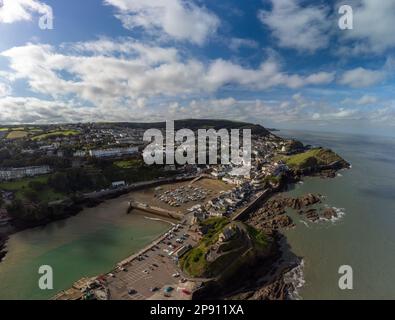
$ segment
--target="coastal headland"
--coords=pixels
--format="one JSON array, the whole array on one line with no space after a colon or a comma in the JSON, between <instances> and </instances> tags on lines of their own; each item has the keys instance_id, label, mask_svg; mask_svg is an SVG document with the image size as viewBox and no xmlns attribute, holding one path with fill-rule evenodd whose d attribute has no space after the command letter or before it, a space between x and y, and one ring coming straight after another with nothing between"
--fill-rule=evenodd
<instances>
[{"instance_id":1,"label":"coastal headland","mask_svg":"<svg viewBox=\"0 0 395 320\"><path fill-rule=\"evenodd\" d=\"M84 207L95 207L109 199L116 199L121 196L128 198L128 206L123 214L140 214L144 212L151 216L174 223L170 230L142 250L118 264L110 272L100 276L79 281L72 288L57 295L57 299L193 299L216 297L235 297L242 298L259 297L263 299L287 299L292 297L292 284L284 282L284 276L298 266L300 259L287 249L286 240L281 233L281 229L293 227L292 219L285 212L290 207L311 221L334 218L336 213L328 209L322 212L313 206L320 202L319 195L311 195L298 199L281 199L276 196L280 191L310 175L325 177L335 177L338 170L351 167L348 163L330 149L306 147L298 141L280 138L262 127L249 124L238 123L238 127L253 127L253 155L250 177L232 176L232 166L213 165L201 167L191 166L152 168L160 177L146 179L140 174L150 170L136 157L106 159L101 160L86 158L85 163L96 184L101 179L107 176L115 180L115 175L107 170L118 167L125 174L130 175L130 179L112 182L113 187L85 192L73 192L72 196L47 203L45 207L33 205L26 207L17 198L7 207L13 216L14 232L77 214ZM62 174L70 185L63 188L76 188L72 183L83 171L74 169ZM246 274L255 274L260 280L253 283L243 279L243 283L234 278L242 270L250 270ZM48 178L50 188L61 191L52 176ZM23 191L18 196L35 198ZM29 188L41 188L41 185L29 184ZM21 208L24 214L13 214ZM209 122L217 129L219 124ZM9 188L14 185L6 183L5 187ZM192 122L191 126L203 124ZM228 127L235 124L227 121Z\"/></svg>"}]
</instances>

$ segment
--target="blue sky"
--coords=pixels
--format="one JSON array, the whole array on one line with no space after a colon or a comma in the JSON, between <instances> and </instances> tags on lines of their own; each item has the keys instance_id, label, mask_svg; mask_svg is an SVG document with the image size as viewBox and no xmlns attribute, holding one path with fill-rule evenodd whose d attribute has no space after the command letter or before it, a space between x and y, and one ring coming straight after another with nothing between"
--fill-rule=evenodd
<instances>
[{"instance_id":1,"label":"blue sky","mask_svg":"<svg viewBox=\"0 0 395 320\"><path fill-rule=\"evenodd\" d=\"M300 0L250 0L246 1L160 0L0 0L0 124L106 121L152 121L185 118L223 118L255 122L271 127L348 132L364 132L393 135L395 120L394 78L395 58L395 34L393 30L395 18L395 0L304 1ZM338 8L345 3L353 8L353 30L341 30L338 26L339 19ZM54 17L52 30L41 30L39 20L51 16L51 11Z\"/></svg>"}]
</instances>

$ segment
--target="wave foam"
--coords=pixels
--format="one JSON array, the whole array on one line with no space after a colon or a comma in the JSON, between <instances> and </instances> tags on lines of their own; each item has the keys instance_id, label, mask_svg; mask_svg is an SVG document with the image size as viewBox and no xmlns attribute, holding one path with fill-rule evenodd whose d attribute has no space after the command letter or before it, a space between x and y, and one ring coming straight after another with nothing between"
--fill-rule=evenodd
<instances>
[{"instance_id":1,"label":"wave foam","mask_svg":"<svg viewBox=\"0 0 395 320\"><path fill-rule=\"evenodd\" d=\"M303 269L304 271L304 261L305 260L301 259L299 265L292 269L288 272L284 274L284 282L287 284L291 284L292 289L291 290L288 294L291 300L301 300L302 298L299 293L299 290L303 287L305 283L304 274Z\"/></svg>"},{"instance_id":2,"label":"wave foam","mask_svg":"<svg viewBox=\"0 0 395 320\"><path fill-rule=\"evenodd\" d=\"M300 222L306 226L308 228L310 228L310 226L307 222L303 220L299 220L299 222Z\"/></svg>"},{"instance_id":3,"label":"wave foam","mask_svg":"<svg viewBox=\"0 0 395 320\"><path fill-rule=\"evenodd\" d=\"M332 217L331 221L334 222L336 222L342 219L346 213L344 208L339 208L333 207L333 208L337 214L337 217Z\"/></svg>"}]
</instances>

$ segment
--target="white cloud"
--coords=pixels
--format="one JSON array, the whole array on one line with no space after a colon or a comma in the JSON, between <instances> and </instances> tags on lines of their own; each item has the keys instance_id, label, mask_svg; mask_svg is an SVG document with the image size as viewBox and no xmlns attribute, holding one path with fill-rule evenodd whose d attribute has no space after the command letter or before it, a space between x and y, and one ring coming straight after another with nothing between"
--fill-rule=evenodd
<instances>
[{"instance_id":1,"label":"white cloud","mask_svg":"<svg viewBox=\"0 0 395 320\"><path fill-rule=\"evenodd\" d=\"M341 33L343 40L357 41L355 44L342 48L342 51L347 50L354 54L373 53L371 52L381 53L388 49L395 47L395 35L394 31L395 11L395 1L391 0L351 0L348 4L352 5L354 16L354 28Z\"/></svg>"},{"instance_id":2,"label":"white cloud","mask_svg":"<svg viewBox=\"0 0 395 320\"><path fill-rule=\"evenodd\" d=\"M37 0L3 0L3 5L0 9L0 23L6 23L8 24L20 21L28 21L32 19L32 14L40 14L44 15L50 13L50 7L41 1Z\"/></svg>"},{"instance_id":3,"label":"white cloud","mask_svg":"<svg viewBox=\"0 0 395 320\"><path fill-rule=\"evenodd\" d=\"M120 106L115 104L109 108L104 106L98 107L91 107L72 101L65 102L58 100L45 100L32 97L0 97L0 123L14 124L15 123L61 123L84 122L109 121L115 122L132 121L145 121L148 119L155 119L159 120L153 112L143 110L133 111L130 105Z\"/></svg>"},{"instance_id":4,"label":"white cloud","mask_svg":"<svg viewBox=\"0 0 395 320\"><path fill-rule=\"evenodd\" d=\"M266 124L270 123L299 124L326 124L339 125L356 121L365 121L390 125L395 124L395 105L386 103L374 108L340 108L321 100L316 101L306 98L299 93L284 101L247 100L238 100L231 97L220 99L196 99L188 101L175 100L166 104L155 105L155 107L146 106L146 101L138 101L143 104L133 112L129 105L116 105L109 107L102 106L93 108L71 101L66 102L55 100L46 100L30 97L0 97L0 122L12 124L23 123L59 123L105 121L163 121L168 119L206 118L235 120Z\"/></svg>"},{"instance_id":5,"label":"white cloud","mask_svg":"<svg viewBox=\"0 0 395 320\"><path fill-rule=\"evenodd\" d=\"M287 125L294 123L298 124L302 123L329 124L341 125L341 123L349 123L363 120L373 122L379 122L385 124L391 124L395 119L395 110L394 106L388 105L381 105L372 109L368 108L355 107L345 108L335 106L325 101L319 100L313 100L305 97L300 94L297 94L288 99L281 101L249 100L237 100L231 97L224 99L203 99L182 103L177 101L168 104L167 108L163 114L163 119L211 118L212 119L224 119L246 121L257 123L283 123Z\"/></svg>"},{"instance_id":6,"label":"white cloud","mask_svg":"<svg viewBox=\"0 0 395 320\"><path fill-rule=\"evenodd\" d=\"M273 8L269 11L260 10L259 14L259 18L272 32L272 34L278 41L279 46L283 47L296 49L302 51L308 51L313 52L319 49L326 48L329 42L329 32L331 24L328 18L329 12L327 6L302 6L300 0L270 0Z\"/></svg>"},{"instance_id":7,"label":"white cloud","mask_svg":"<svg viewBox=\"0 0 395 320\"><path fill-rule=\"evenodd\" d=\"M378 101L377 97L367 95L363 95L357 102L358 105L365 105L374 104L378 102Z\"/></svg>"},{"instance_id":8,"label":"white cloud","mask_svg":"<svg viewBox=\"0 0 395 320\"><path fill-rule=\"evenodd\" d=\"M166 48L139 42L132 38L126 38L118 40L114 40L109 38L102 38L95 41L93 41L74 43L69 44L70 47L78 53L92 53L96 55L102 55L111 56L116 53L120 53L125 55L128 57L137 57L143 60L147 63L173 62L177 60L178 56L178 51L174 48ZM67 49L69 45L65 44L62 46Z\"/></svg>"},{"instance_id":9,"label":"white cloud","mask_svg":"<svg viewBox=\"0 0 395 320\"><path fill-rule=\"evenodd\" d=\"M235 51L236 51L243 47L252 48L258 48L259 46L258 42L255 42L257 41L251 39L237 38L232 38L230 41L229 48Z\"/></svg>"},{"instance_id":10,"label":"white cloud","mask_svg":"<svg viewBox=\"0 0 395 320\"><path fill-rule=\"evenodd\" d=\"M274 59L269 59L261 64L260 69L249 69L225 60L219 59L213 62L210 67L207 76L208 82L213 84L216 88L232 83L257 89L265 89L277 86L285 86L291 88L297 88L308 85L317 85L330 83L334 78L334 73L321 72L305 76L293 74L288 74L281 71L278 63Z\"/></svg>"},{"instance_id":11,"label":"white cloud","mask_svg":"<svg viewBox=\"0 0 395 320\"><path fill-rule=\"evenodd\" d=\"M368 95L364 95L357 99L347 98L342 101L341 102L342 105L351 106L364 106L377 104L379 101L379 100L376 96Z\"/></svg>"},{"instance_id":12,"label":"white cloud","mask_svg":"<svg viewBox=\"0 0 395 320\"><path fill-rule=\"evenodd\" d=\"M176 0L105 0L104 3L116 7L118 11L116 17L121 20L126 29L142 28L148 31L163 32L168 36L176 40L189 41L196 44L201 45L206 41L208 37L216 32L220 23L219 18L214 14L203 7L199 6L192 1Z\"/></svg>"},{"instance_id":13,"label":"white cloud","mask_svg":"<svg viewBox=\"0 0 395 320\"><path fill-rule=\"evenodd\" d=\"M10 82L19 79L26 79L31 90L37 93L44 94L54 98L74 96L78 99L91 103L96 106L123 104L134 104L137 98L169 97L211 93L229 84L252 90L261 90L279 86L298 88L304 86L326 84L334 80L334 73L321 72L308 75L288 74L282 71L276 60L270 59L262 63L258 69L250 69L226 60L219 59L206 63L201 62L195 59L181 59L175 49L154 47L135 42L125 43L119 41L99 40L100 41L83 44L70 45L71 53L67 54L64 45L62 53L58 52L54 47L47 45L29 44L19 47L15 47L0 53L9 59L9 66L12 72L8 73ZM101 54L95 54L103 51L105 55ZM85 51L90 51L87 56Z\"/></svg>"},{"instance_id":14,"label":"white cloud","mask_svg":"<svg viewBox=\"0 0 395 320\"><path fill-rule=\"evenodd\" d=\"M7 85L3 83L0 83L0 97L6 96L10 94L11 90L11 88Z\"/></svg>"},{"instance_id":15,"label":"white cloud","mask_svg":"<svg viewBox=\"0 0 395 320\"><path fill-rule=\"evenodd\" d=\"M354 88L360 88L372 86L378 84L384 80L386 75L384 71L380 70L373 70L367 69L360 67L350 70L345 72L342 76L339 82L341 84L350 86Z\"/></svg>"}]
</instances>

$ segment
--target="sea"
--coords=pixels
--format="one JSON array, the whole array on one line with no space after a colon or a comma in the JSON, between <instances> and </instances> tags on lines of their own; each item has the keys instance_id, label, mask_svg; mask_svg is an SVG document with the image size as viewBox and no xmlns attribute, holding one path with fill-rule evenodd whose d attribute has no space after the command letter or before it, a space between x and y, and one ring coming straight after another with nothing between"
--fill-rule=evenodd
<instances>
[{"instance_id":1,"label":"sea","mask_svg":"<svg viewBox=\"0 0 395 320\"><path fill-rule=\"evenodd\" d=\"M324 206L335 208L339 217L327 222L310 223L296 214L291 215L297 227L285 232L290 249L301 258L301 265L293 272L295 288L294 296L299 299L395 299L395 138L378 136L294 131L284 131L276 132L279 136L296 138L306 144L330 148L352 164L352 169L340 171L335 179L309 178L291 187L285 194L291 197L296 197L309 193L322 194ZM351 267L346 280L340 272L343 265ZM338 283L348 283L347 290Z\"/></svg>"},{"instance_id":2,"label":"sea","mask_svg":"<svg viewBox=\"0 0 395 320\"><path fill-rule=\"evenodd\" d=\"M143 212L134 211L130 214L126 214L128 206L129 195L124 195L119 198L106 201L97 207L85 209L77 215L67 219L51 223L45 226L27 230L11 235L7 245L8 252L4 261L0 263L0 299L15 300L40 300L49 299L62 290L70 288L74 282L84 277L93 277L111 271L117 263L142 249L173 226L170 222L146 216ZM39 273L39 268L44 265L52 267L53 273L53 290L41 290L39 286L39 278L44 275Z\"/></svg>"}]
</instances>

